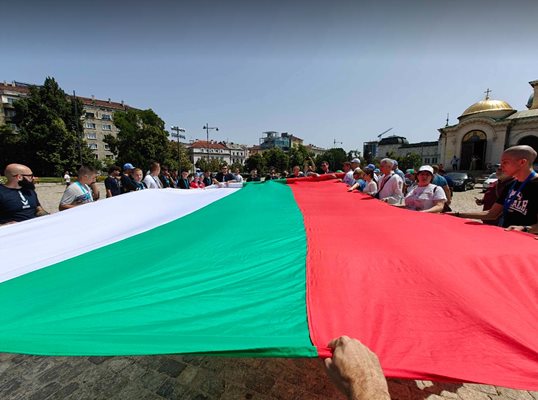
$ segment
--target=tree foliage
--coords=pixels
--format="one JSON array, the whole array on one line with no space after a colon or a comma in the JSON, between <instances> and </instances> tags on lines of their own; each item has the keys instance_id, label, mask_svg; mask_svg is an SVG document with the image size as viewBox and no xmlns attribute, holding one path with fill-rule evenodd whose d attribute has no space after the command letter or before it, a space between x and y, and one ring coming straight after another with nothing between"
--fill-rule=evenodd
<instances>
[{"instance_id":1,"label":"tree foliage","mask_svg":"<svg viewBox=\"0 0 538 400\"><path fill-rule=\"evenodd\" d=\"M289 156L282 149L278 148L273 148L268 150L263 153L263 157L265 160L265 165L269 168L273 167L279 172L281 172L288 169L289 161Z\"/></svg>"},{"instance_id":2,"label":"tree foliage","mask_svg":"<svg viewBox=\"0 0 538 400\"><path fill-rule=\"evenodd\" d=\"M298 145L297 147L293 147L288 151L289 159L289 163L288 168L291 170L294 166L298 166L302 169L304 167L305 161L307 161L313 157L313 153L309 152L306 147L302 145Z\"/></svg>"},{"instance_id":3,"label":"tree foliage","mask_svg":"<svg viewBox=\"0 0 538 400\"><path fill-rule=\"evenodd\" d=\"M164 121L157 116L151 109L143 110L129 109L129 110L116 112L114 116L114 123L119 130L116 139L109 135L107 135L104 140L109 146L113 153L117 155L117 161L118 165L128 162L143 169L147 168L152 161L156 161L162 163L166 161L171 161L169 136L165 129Z\"/></svg>"},{"instance_id":4,"label":"tree foliage","mask_svg":"<svg viewBox=\"0 0 538 400\"><path fill-rule=\"evenodd\" d=\"M173 170L186 170L191 171L193 167L192 163L190 160L187 150L183 144L176 141L169 141L169 149L168 156L163 163Z\"/></svg>"},{"instance_id":5,"label":"tree foliage","mask_svg":"<svg viewBox=\"0 0 538 400\"><path fill-rule=\"evenodd\" d=\"M195 163L196 167L203 171L207 171L208 170L212 172L219 171L220 171L222 165L227 164L226 162L222 162L221 160L217 159L211 159L207 160L207 158L201 158Z\"/></svg>"},{"instance_id":6,"label":"tree foliage","mask_svg":"<svg viewBox=\"0 0 538 400\"><path fill-rule=\"evenodd\" d=\"M330 170L334 171L342 169L343 163L348 160L347 154L344 149L340 148L332 148L317 156L315 162L318 169L320 168L321 162L326 161L329 163Z\"/></svg>"},{"instance_id":7,"label":"tree foliage","mask_svg":"<svg viewBox=\"0 0 538 400\"><path fill-rule=\"evenodd\" d=\"M65 170L76 170L82 159L82 163L88 165L99 166L92 151L88 147L82 136L82 122L78 117L83 109L81 101L70 99L53 78L47 77L43 85L39 87L31 87L29 96L21 99L14 103L16 114L13 120L18 127L17 139L7 139L12 147L11 156L6 162L18 162L28 165L37 175L54 176L62 175Z\"/></svg>"},{"instance_id":8,"label":"tree foliage","mask_svg":"<svg viewBox=\"0 0 538 400\"><path fill-rule=\"evenodd\" d=\"M266 161L264 157L259 153L256 153L251 156L245 160L245 170L248 172L254 169L258 169L258 174L261 175L265 173L266 169Z\"/></svg>"},{"instance_id":9,"label":"tree foliage","mask_svg":"<svg viewBox=\"0 0 538 400\"><path fill-rule=\"evenodd\" d=\"M419 154L413 153L407 153L405 156L401 157L396 157L397 162L398 160L398 165L401 170L405 170L410 168L414 168L417 169L421 166L422 162L422 158Z\"/></svg>"}]
</instances>

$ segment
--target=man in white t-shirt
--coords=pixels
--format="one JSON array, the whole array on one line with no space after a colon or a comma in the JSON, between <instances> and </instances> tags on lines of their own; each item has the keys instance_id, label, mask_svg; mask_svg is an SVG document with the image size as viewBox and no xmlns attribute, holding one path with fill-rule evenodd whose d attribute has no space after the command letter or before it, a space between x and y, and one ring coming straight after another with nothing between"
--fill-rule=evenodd
<instances>
[{"instance_id":1,"label":"man in white t-shirt","mask_svg":"<svg viewBox=\"0 0 538 400\"><path fill-rule=\"evenodd\" d=\"M143 181L147 188L150 189L162 189L163 187L162 183L159 178L160 170L161 172L160 164L157 162L153 162L150 167L150 172L145 177Z\"/></svg>"},{"instance_id":2,"label":"man in white t-shirt","mask_svg":"<svg viewBox=\"0 0 538 400\"><path fill-rule=\"evenodd\" d=\"M379 180L377 198L390 204L399 204L403 197L403 180L393 170L394 160L387 158L381 160L380 169L383 174Z\"/></svg>"},{"instance_id":3,"label":"man in white t-shirt","mask_svg":"<svg viewBox=\"0 0 538 400\"><path fill-rule=\"evenodd\" d=\"M93 167L83 166L78 170L78 177L77 181L66 188L60 201L59 210L61 211L94 201L90 185L95 181L97 173Z\"/></svg>"},{"instance_id":4,"label":"man in white t-shirt","mask_svg":"<svg viewBox=\"0 0 538 400\"><path fill-rule=\"evenodd\" d=\"M63 178L64 180L64 184L65 182L66 187L70 185L71 181L71 179L70 175L68 171L66 171Z\"/></svg>"}]
</instances>

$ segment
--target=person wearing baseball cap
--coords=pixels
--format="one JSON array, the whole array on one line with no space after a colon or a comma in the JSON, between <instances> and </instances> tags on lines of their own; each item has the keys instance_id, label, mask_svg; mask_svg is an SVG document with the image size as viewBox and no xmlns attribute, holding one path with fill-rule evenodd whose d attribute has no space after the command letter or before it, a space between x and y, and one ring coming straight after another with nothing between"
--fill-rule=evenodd
<instances>
[{"instance_id":1,"label":"person wearing baseball cap","mask_svg":"<svg viewBox=\"0 0 538 400\"><path fill-rule=\"evenodd\" d=\"M412 187L407 194L404 201L407 209L431 213L439 213L443 211L444 205L447 199L445 193L442 188L431 183L434 175L433 168L428 165L424 165L419 168L417 176L418 181L416 186Z\"/></svg>"},{"instance_id":2,"label":"person wearing baseball cap","mask_svg":"<svg viewBox=\"0 0 538 400\"><path fill-rule=\"evenodd\" d=\"M128 192L137 190L137 186L136 182L132 177L132 172L136 169L132 163L125 163L123 166L123 173L120 180L121 187L120 188L122 194Z\"/></svg>"}]
</instances>

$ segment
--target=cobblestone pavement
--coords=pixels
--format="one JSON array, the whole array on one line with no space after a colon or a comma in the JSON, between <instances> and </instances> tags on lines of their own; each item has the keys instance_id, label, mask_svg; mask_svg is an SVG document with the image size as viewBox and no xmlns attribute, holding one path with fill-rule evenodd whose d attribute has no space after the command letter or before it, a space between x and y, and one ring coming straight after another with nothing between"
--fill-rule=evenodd
<instances>
[{"instance_id":1,"label":"cobblestone pavement","mask_svg":"<svg viewBox=\"0 0 538 400\"><path fill-rule=\"evenodd\" d=\"M171 399L215 400L236 399L268 400L273 399L291 400L296 399L343 399L326 377L320 361L316 359L248 359L169 355L136 357L47 357L11 354L0 354L0 400L36 400L55 399L78 400L110 399L114 400L135 399L154 400ZM437 399L484 400L538 400L538 392L521 391L488 385L439 383L435 382L389 379L389 388L393 400ZM63 190L63 185L43 185L37 187L41 202L48 211L55 212ZM480 196L479 189L463 193L456 193L452 206L455 211L468 211L480 209L474 203L474 196Z\"/></svg>"}]
</instances>

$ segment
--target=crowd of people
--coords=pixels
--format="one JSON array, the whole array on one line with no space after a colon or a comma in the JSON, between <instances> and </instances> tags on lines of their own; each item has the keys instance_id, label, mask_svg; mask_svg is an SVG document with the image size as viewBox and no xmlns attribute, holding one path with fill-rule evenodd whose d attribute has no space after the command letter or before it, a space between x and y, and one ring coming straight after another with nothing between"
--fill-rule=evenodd
<instances>
[{"instance_id":1,"label":"crowd of people","mask_svg":"<svg viewBox=\"0 0 538 400\"><path fill-rule=\"evenodd\" d=\"M499 179L485 194L483 199L476 199L477 205L483 205L483 211L473 213L453 212L450 207L452 194L450 179L439 166L424 165L417 169L400 170L397 161L387 158L380 160L378 169L373 163L361 168L361 160L356 158L342 164L342 170L334 172L330 170L328 162L321 162L318 173L310 162L305 163L304 167L294 166L291 172L278 173L273 167L262 180L256 169L251 170L246 181L251 182L288 178L298 179L329 174L340 177L349 192L358 191L376 198L391 205L421 212L434 213L444 212L459 217L482 220L486 224L498 225L510 230L538 233L538 177L532 167L537 155L531 147L522 145L509 148L503 152L500 167L497 172ZM130 163L125 163L122 168L115 166L109 168L107 177L104 182L107 198L138 190L174 188L182 190L229 186L231 182L240 184L245 180L237 167L232 173L227 165L223 165L218 173L214 174L210 171L192 173L184 169L178 173L153 161L146 172ZM41 207L36 193L34 177L30 167L19 164L9 164L4 171L8 182L0 187L0 224L14 223L48 213ZM77 178L73 183L67 171L64 177L66 187L59 204L60 211L82 205L99 199L99 192L96 182L97 172L93 167L83 166L78 170Z\"/></svg>"}]
</instances>

